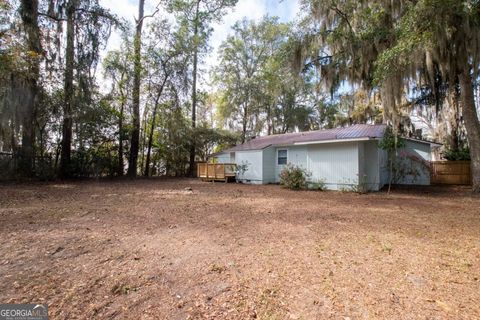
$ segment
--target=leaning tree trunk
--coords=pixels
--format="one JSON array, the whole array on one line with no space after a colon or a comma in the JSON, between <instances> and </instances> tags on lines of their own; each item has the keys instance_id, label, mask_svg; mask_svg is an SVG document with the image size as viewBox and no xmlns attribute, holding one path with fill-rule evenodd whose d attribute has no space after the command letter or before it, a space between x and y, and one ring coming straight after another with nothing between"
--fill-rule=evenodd
<instances>
[{"instance_id":1,"label":"leaning tree trunk","mask_svg":"<svg viewBox=\"0 0 480 320\"><path fill-rule=\"evenodd\" d=\"M38 22L38 0L22 0L20 12L22 20L27 36L27 42L28 50L34 54L29 62L29 72L26 81L26 85L28 92L27 102L22 121L22 146L20 152L21 157L20 166L21 173L27 176L31 176L33 171L34 161L34 148L35 134L34 125L35 115L38 98L38 93L39 61L41 55L40 32Z\"/></svg>"},{"instance_id":2,"label":"leaning tree trunk","mask_svg":"<svg viewBox=\"0 0 480 320\"><path fill-rule=\"evenodd\" d=\"M475 105L473 90L472 78L470 74L470 68L465 68L459 76L461 93L462 109L462 113L463 119L467 133L467 138L470 149L471 162L472 184L472 190L475 192L480 192L480 124Z\"/></svg>"},{"instance_id":3,"label":"leaning tree trunk","mask_svg":"<svg viewBox=\"0 0 480 320\"><path fill-rule=\"evenodd\" d=\"M133 102L132 107L133 111L132 118L132 128L130 149L129 164L127 175L130 177L136 177L137 173L137 168L140 137L140 93L141 71L141 40L144 11L144 4L145 0L139 0L139 14L137 22L134 43L134 72L132 96Z\"/></svg>"},{"instance_id":4,"label":"leaning tree trunk","mask_svg":"<svg viewBox=\"0 0 480 320\"><path fill-rule=\"evenodd\" d=\"M153 143L153 136L155 128L156 119L158 107L158 97L155 102L150 129L149 134L148 142L146 159L145 163L145 167L144 176L149 178L150 174L150 167L151 151Z\"/></svg>"},{"instance_id":5,"label":"leaning tree trunk","mask_svg":"<svg viewBox=\"0 0 480 320\"><path fill-rule=\"evenodd\" d=\"M164 80L160 88L156 98L155 101L151 124L149 134L146 158L144 176L149 178L150 174L150 166L151 152L153 141L153 137L156 121L157 112L158 110L159 100L163 91L163 89L165 85L168 78L168 75Z\"/></svg>"},{"instance_id":6,"label":"leaning tree trunk","mask_svg":"<svg viewBox=\"0 0 480 320\"><path fill-rule=\"evenodd\" d=\"M62 178L66 178L70 176L71 147L72 141L72 127L73 123L72 114L74 92L73 83L74 53L75 12L77 4L77 0L70 0L67 5L67 29L66 52L65 64L64 87L64 98L62 134L61 160L60 163L60 175Z\"/></svg>"}]
</instances>

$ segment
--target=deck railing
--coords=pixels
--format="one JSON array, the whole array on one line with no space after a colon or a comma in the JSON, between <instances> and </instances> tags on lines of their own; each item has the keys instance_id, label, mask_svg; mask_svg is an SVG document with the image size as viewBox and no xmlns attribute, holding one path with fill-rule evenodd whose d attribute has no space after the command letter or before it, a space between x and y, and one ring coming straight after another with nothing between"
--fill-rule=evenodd
<instances>
[{"instance_id":1,"label":"deck railing","mask_svg":"<svg viewBox=\"0 0 480 320\"><path fill-rule=\"evenodd\" d=\"M197 163L197 177L203 180L213 181L218 180L228 181L229 178L234 178L236 174L236 164L230 163Z\"/></svg>"}]
</instances>

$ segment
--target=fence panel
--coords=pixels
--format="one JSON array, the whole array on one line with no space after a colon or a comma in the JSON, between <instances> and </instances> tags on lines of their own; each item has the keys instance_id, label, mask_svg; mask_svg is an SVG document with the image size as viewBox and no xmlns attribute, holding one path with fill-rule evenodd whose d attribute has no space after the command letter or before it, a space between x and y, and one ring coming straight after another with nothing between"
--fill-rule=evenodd
<instances>
[{"instance_id":1,"label":"fence panel","mask_svg":"<svg viewBox=\"0 0 480 320\"><path fill-rule=\"evenodd\" d=\"M469 185L472 183L471 176L470 165L470 161L433 161L432 164L432 168L431 183L434 184L464 185Z\"/></svg>"}]
</instances>

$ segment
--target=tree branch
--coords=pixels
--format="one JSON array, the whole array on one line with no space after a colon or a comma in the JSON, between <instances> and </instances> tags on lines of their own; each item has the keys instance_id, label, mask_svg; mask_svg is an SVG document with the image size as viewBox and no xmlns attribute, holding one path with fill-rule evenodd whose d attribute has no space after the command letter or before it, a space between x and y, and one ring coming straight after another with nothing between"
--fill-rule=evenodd
<instances>
[{"instance_id":1,"label":"tree branch","mask_svg":"<svg viewBox=\"0 0 480 320\"><path fill-rule=\"evenodd\" d=\"M38 15L41 16L46 17L53 20L58 22L63 21L67 21L67 19L55 16L47 13L39 12L38 11Z\"/></svg>"},{"instance_id":2,"label":"tree branch","mask_svg":"<svg viewBox=\"0 0 480 320\"><path fill-rule=\"evenodd\" d=\"M158 2L157 6L155 8L154 12L152 13L153 14L145 15L141 18L143 19L137 20L135 18L136 24L137 27L140 23L142 23L145 18L151 18L155 16L159 11L160 10L160 6L161 2Z\"/></svg>"},{"instance_id":3,"label":"tree branch","mask_svg":"<svg viewBox=\"0 0 480 320\"><path fill-rule=\"evenodd\" d=\"M354 30L348 18L347 14L346 14L340 10L337 6L333 6L333 5L329 8L334 11L343 18L349 27L352 32L354 31Z\"/></svg>"}]
</instances>

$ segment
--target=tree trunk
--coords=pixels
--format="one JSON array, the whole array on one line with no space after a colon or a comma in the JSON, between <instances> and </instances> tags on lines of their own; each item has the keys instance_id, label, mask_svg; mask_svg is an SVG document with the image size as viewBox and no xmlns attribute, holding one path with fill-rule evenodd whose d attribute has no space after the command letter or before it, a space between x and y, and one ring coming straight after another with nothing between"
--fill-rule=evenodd
<instances>
[{"instance_id":1,"label":"tree trunk","mask_svg":"<svg viewBox=\"0 0 480 320\"><path fill-rule=\"evenodd\" d=\"M149 135L148 142L146 159L145 164L145 168L144 175L145 177L149 177L150 173L149 169L150 165L150 160L151 152L153 141L153 135L155 127L156 118L158 106L158 99L156 99L152 116L152 118Z\"/></svg>"},{"instance_id":2,"label":"tree trunk","mask_svg":"<svg viewBox=\"0 0 480 320\"><path fill-rule=\"evenodd\" d=\"M389 159L389 181L387 194L390 194L392 182L393 180L393 156L390 154L388 155Z\"/></svg>"},{"instance_id":3,"label":"tree trunk","mask_svg":"<svg viewBox=\"0 0 480 320\"><path fill-rule=\"evenodd\" d=\"M141 157L140 166L140 171L142 171L144 167L145 159L145 152L142 151L145 150L146 141L147 129L147 119L149 110L148 109L146 105L143 115L142 122L142 128L140 134L141 142L140 146L140 150L142 150Z\"/></svg>"},{"instance_id":4,"label":"tree trunk","mask_svg":"<svg viewBox=\"0 0 480 320\"><path fill-rule=\"evenodd\" d=\"M124 155L123 148L123 128L124 108L124 103L122 100L121 106L119 120L118 127L119 125L119 137L118 158L118 162L117 175L119 176L123 176L124 172L124 168L123 153Z\"/></svg>"},{"instance_id":5,"label":"tree trunk","mask_svg":"<svg viewBox=\"0 0 480 320\"><path fill-rule=\"evenodd\" d=\"M145 0L139 0L139 11L134 42L134 69L133 90L132 95L133 103L132 107L133 111L132 118L132 128L130 149L129 164L127 175L130 177L136 177L137 173L137 167L139 147L140 131L140 93L141 71L141 40L144 11L144 4Z\"/></svg>"},{"instance_id":6,"label":"tree trunk","mask_svg":"<svg viewBox=\"0 0 480 320\"><path fill-rule=\"evenodd\" d=\"M273 106L271 108L269 104L267 107L267 121L266 119L267 125L267 135L271 135L272 133L272 115L271 115L273 108ZM273 105L273 103L271 104Z\"/></svg>"},{"instance_id":7,"label":"tree trunk","mask_svg":"<svg viewBox=\"0 0 480 320\"><path fill-rule=\"evenodd\" d=\"M154 108L152 116L152 120L150 128L148 143L147 150L144 175L145 177L149 177L150 175L150 170L149 172L152 145L153 143L153 135L156 121L156 117L158 109L159 100L163 91L163 89L165 85L168 78L168 75L164 80L160 88L156 98L155 101Z\"/></svg>"},{"instance_id":8,"label":"tree trunk","mask_svg":"<svg viewBox=\"0 0 480 320\"><path fill-rule=\"evenodd\" d=\"M22 147L20 151L21 156L20 167L21 173L28 177L32 175L34 163L34 154L35 128L34 124L37 102L38 104L38 93L39 63L41 54L40 33L38 22L38 0L22 0L20 12L22 20L27 36L27 40L28 50L35 54L29 62L29 74L26 80L27 89L29 93L25 112L23 117L22 126Z\"/></svg>"},{"instance_id":9,"label":"tree trunk","mask_svg":"<svg viewBox=\"0 0 480 320\"><path fill-rule=\"evenodd\" d=\"M247 103L245 103L244 105L243 112L244 110L242 125L242 133L241 142L244 143L245 143L246 139L246 135L248 118L248 110Z\"/></svg>"},{"instance_id":10,"label":"tree trunk","mask_svg":"<svg viewBox=\"0 0 480 320\"><path fill-rule=\"evenodd\" d=\"M462 114L467 133L467 138L470 149L471 162L472 184L472 188L473 192L480 193L480 124L477 113L474 99L472 78L470 74L470 68L465 67L459 76L461 93L462 109Z\"/></svg>"},{"instance_id":11,"label":"tree trunk","mask_svg":"<svg viewBox=\"0 0 480 320\"><path fill-rule=\"evenodd\" d=\"M72 117L72 112L74 92L73 83L74 53L74 35L75 13L77 4L77 0L70 0L67 4L67 29L66 52L65 64L64 87L64 111L62 130L62 142L60 166L60 176L65 179L71 175L70 168L72 136L72 126L73 122Z\"/></svg>"},{"instance_id":12,"label":"tree trunk","mask_svg":"<svg viewBox=\"0 0 480 320\"><path fill-rule=\"evenodd\" d=\"M197 97L196 93L197 80L198 58L198 34L199 14L199 10L200 0L197 0L195 16L194 27L194 41L193 64L193 69L192 94L192 112L191 116L192 124L192 136L190 148L189 171L189 176L193 177L195 172L195 148L196 150L194 133L196 126L196 113Z\"/></svg>"},{"instance_id":13,"label":"tree trunk","mask_svg":"<svg viewBox=\"0 0 480 320\"><path fill-rule=\"evenodd\" d=\"M445 131L446 136L442 139L447 142L448 149L457 150L461 147L460 142L460 117L459 113L460 105L460 92L458 88L459 87L458 78L457 78L452 85L449 86L448 91L448 95L447 99L448 107L442 110L443 116L438 121L446 122L447 126L448 127L441 131ZM441 108L437 108L438 110Z\"/></svg>"}]
</instances>

